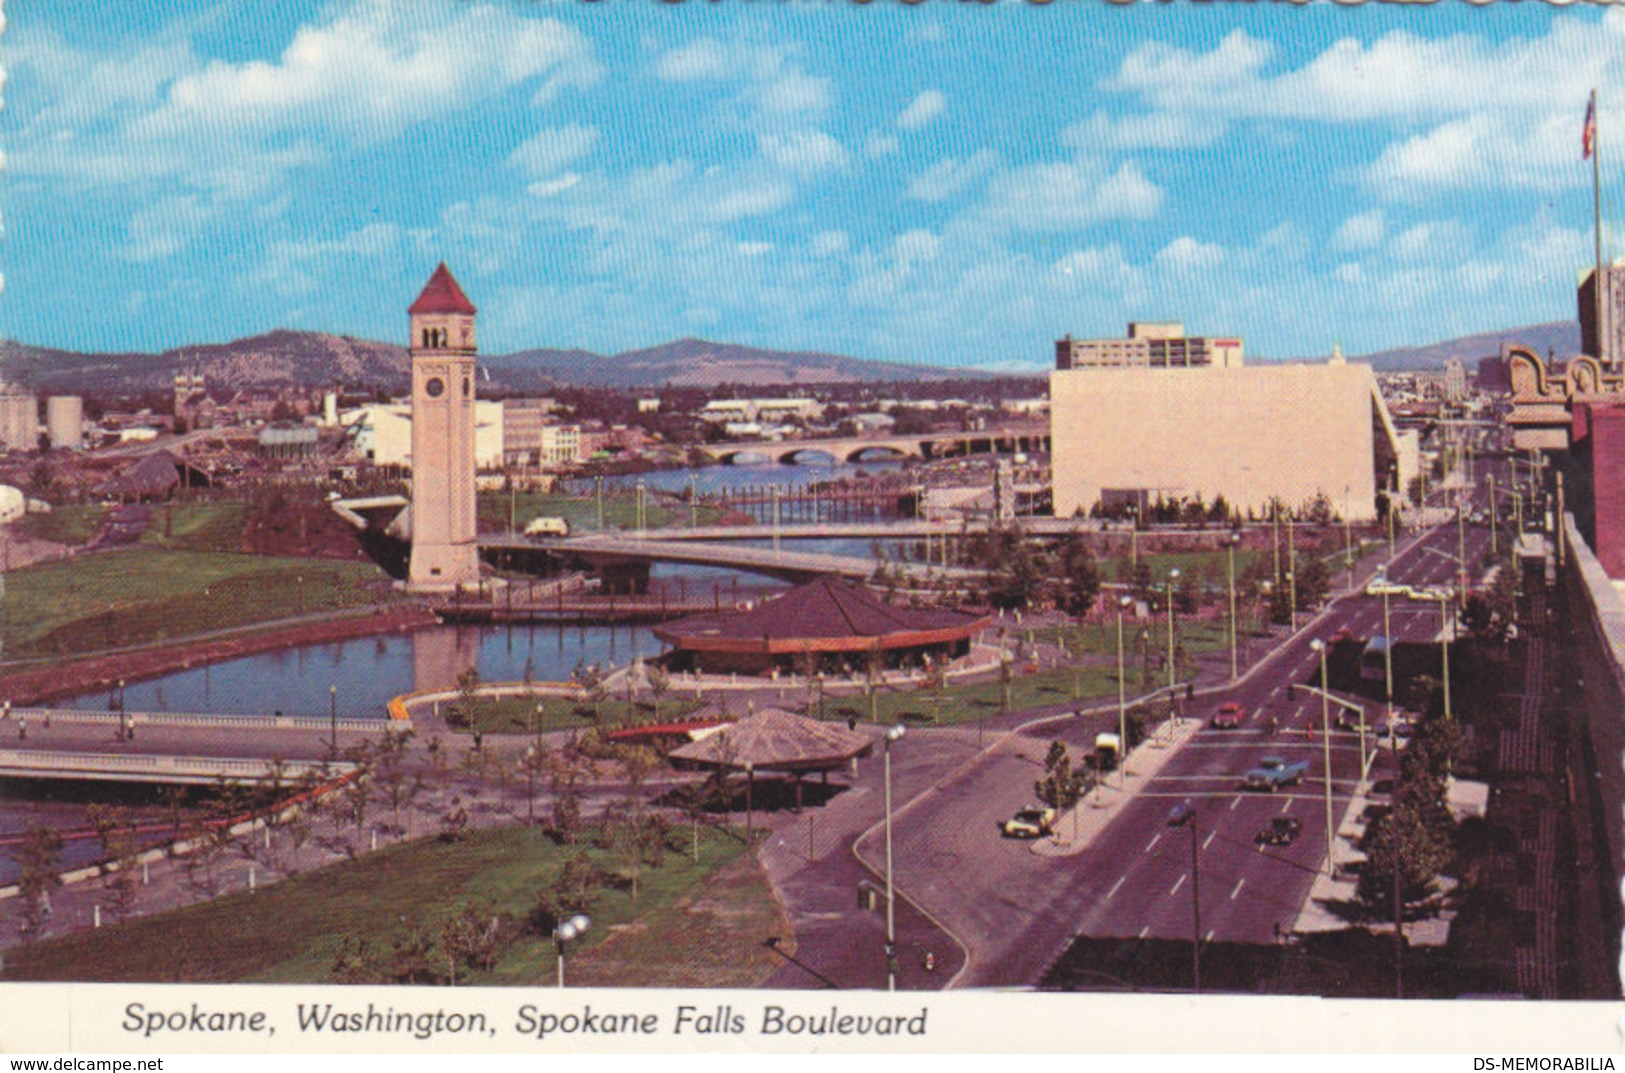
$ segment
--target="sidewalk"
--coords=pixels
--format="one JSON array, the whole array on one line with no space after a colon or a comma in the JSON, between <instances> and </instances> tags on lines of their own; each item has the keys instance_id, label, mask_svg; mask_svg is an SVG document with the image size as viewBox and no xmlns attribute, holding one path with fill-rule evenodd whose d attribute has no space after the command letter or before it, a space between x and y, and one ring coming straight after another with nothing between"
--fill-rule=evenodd
<instances>
[{"instance_id":1,"label":"sidewalk","mask_svg":"<svg viewBox=\"0 0 1625 1073\"><path fill-rule=\"evenodd\" d=\"M1117 775L1127 775L1126 779L1108 777L1104 783L1081 800L1077 806L1060 814L1056 821L1054 837L1035 841L1030 848L1033 853L1046 857L1071 856L1086 851L1117 816L1201 727L1200 719L1188 718L1167 721L1157 727L1155 733L1129 753Z\"/></svg>"}]
</instances>

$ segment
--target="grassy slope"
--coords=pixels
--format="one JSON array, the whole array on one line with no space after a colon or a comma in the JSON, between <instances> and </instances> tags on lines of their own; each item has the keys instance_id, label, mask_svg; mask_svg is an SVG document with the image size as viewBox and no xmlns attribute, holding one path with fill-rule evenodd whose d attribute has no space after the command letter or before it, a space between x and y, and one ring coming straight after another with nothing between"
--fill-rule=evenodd
<instances>
[{"instance_id":1,"label":"grassy slope","mask_svg":"<svg viewBox=\"0 0 1625 1073\"><path fill-rule=\"evenodd\" d=\"M370 585L386 577L377 567L364 564L139 547L16 570L6 576L5 616L0 628L8 656L70 655L188 635L305 613L370 605L381 597ZM208 523L191 533L208 540Z\"/></svg>"},{"instance_id":2,"label":"grassy slope","mask_svg":"<svg viewBox=\"0 0 1625 1073\"><path fill-rule=\"evenodd\" d=\"M538 889L549 885L575 849L556 845L536 828L517 826L475 830L459 843L424 838L262 889L43 943L30 950L8 951L3 978L95 981L326 982L341 942L363 934L382 952L416 926L437 936L442 922L468 904L525 917ZM642 868L637 902L626 889L600 889L590 909L594 928L571 949L570 973L584 982L624 984L691 979L709 986L751 986L773 969L761 945L762 936L782 933L780 912L755 862L742 857L743 843L730 836L707 830L700 835L700 862L669 852L662 868ZM551 940L526 932L508 945L490 972L472 972L463 982L493 985L523 985L549 981L555 963ZM614 870L621 864L610 850L586 850L598 866ZM710 936L703 948L695 949L694 935ZM714 888L711 879L721 869L727 874Z\"/></svg>"}]
</instances>

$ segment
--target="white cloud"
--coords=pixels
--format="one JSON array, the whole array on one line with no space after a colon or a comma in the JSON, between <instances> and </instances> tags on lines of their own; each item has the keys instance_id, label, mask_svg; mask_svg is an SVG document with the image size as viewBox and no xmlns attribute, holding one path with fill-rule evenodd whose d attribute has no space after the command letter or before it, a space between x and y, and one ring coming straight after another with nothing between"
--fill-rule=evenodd
<instances>
[{"instance_id":1,"label":"white cloud","mask_svg":"<svg viewBox=\"0 0 1625 1073\"><path fill-rule=\"evenodd\" d=\"M1225 262L1225 250L1220 245L1203 243L1189 236L1181 236L1163 247L1154 257L1158 264L1179 271L1188 271L1213 267Z\"/></svg>"},{"instance_id":2,"label":"white cloud","mask_svg":"<svg viewBox=\"0 0 1625 1073\"><path fill-rule=\"evenodd\" d=\"M1226 131L1224 121L1171 112L1127 115L1115 117L1098 110L1085 120L1073 124L1062 130L1062 144L1088 150L1182 149L1210 145Z\"/></svg>"},{"instance_id":3,"label":"white cloud","mask_svg":"<svg viewBox=\"0 0 1625 1073\"><path fill-rule=\"evenodd\" d=\"M546 100L565 86L586 86L600 74L585 37L556 20L523 18L495 6L431 8L363 0L298 29L275 59L203 60L191 49L188 26L159 31L158 41L99 53L77 50L47 35L25 36L11 63L44 89L13 114L13 168L17 174L48 178L63 190L115 190L133 193L143 204L130 218L127 256L141 261L170 256L198 236L208 223L253 202L260 206L282 204L278 191L289 175L361 146L384 142L417 125L470 109L496 94L527 86L533 101Z\"/></svg>"},{"instance_id":4,"label":"white cloud","mask_svg":"<svg viewBox=\"0 0 1625 1073\"><path fill-rule=\"evenodd\" d=\"M507 162L531 179L543 179L554 175L567 166L592 151L598 141L598 131L592 127L569 125L563 127L543 129L525 140L510 155Z\"/></svg>"},{"instance_id":5,"label":"white cloud","mask_svg":"<svg viewBox=\"0 0 1625 1073\"><path fill-rule=\"evenodd\" d=\"M821 232L813 236L810 246L813 255L820 258L833 256L845 252L849 244L849 239L846 231L836 230Z\"/></svg>"},{"instance_id":6,"label":"white cloud","mask_svg":"<svg viewBox=\"0 0 1625 1073\"><path fill-rule=\"evenodd\" d=\"M656 63L655 74L666 81L693 81L719 79L735 73L731 49L712 38L702 38L667 53Z\"/></svg>"},{"instance_id":7,"label":"white cloud","mask_svg":"<svg viewBox=\"0 0 1625 1073\"><path fill-rule=\"evenodd\" d=\"M844 167L850 162L850 154L837 140L821 130L810 129L793 131L783 134L764 134L757 141L764 157L778 166L790 171L805 174Z\"/></svg>"},{"instance_id":8,"label":"white cloud","mask_svg":"<svg viewBox=\"0 0 1625 1073\"><path fill-rule=\"evenodd\" d=\"M1611 82L1625 47L1625 18L1612 11L1601 20L1553 18L1541 36L1493 38L1469 34L1427 37L1396 29L1368 43L1345 37L1297 67L1274 71L1275 47L1238 29L1206 52L1155 42L1139 46L1101 83L1105 89L1138 95L1165 128L1139 129L1137 117L1113 119L1097 115L1067 131L1076 145L1098 134L1107 144L1156 146L1241 120L1297 120L1336 124L1377 124L1393 128L1396 134L1361 176L1374 189L1394 199L1418 198L1446 190L1496 187L1554 189L1580 185L1586 180L1577 160L1580 122L1589 87ZM1604 166L1625 164L1625 142L1603 142Z\"/></svg>"},{"instance_id":9,"label":"white cloud","mask_svg":"<svg viewBox=\"0 0 1625 1073\"><path fill-rule=\"evenodd\" d=\"M940 90L930 89L918 94L896 119L896 124L900 129L911 131L923 129L945 113L947 109L947 98Z\"/></svg>"},{"instance_id":10,"label":"white cloud","mask_svg":"<svg viewBox=\"0 0 1625 1073\"><path fill-rule=\"evenodd\" d=\"M1341 250L1364 250L1373 248L1381 242L1386 232L1386 219L1384 211L1379 207L1346 218L1333 234L1331 241L1334 248Z\"/></svg>"},{"instance_id":11,"label":"white cloud","mask_svg":"<svg viewBox=\"0 0 1625 1073\"><path fill-rule=\"evenodd\" d=\"M897 152L899 148L899 142L896 137L880 131L871 131L866 138L864 150L866 156L871 159L879 159Z\"/></svg>"},{"instance_id":12,"label":"white cloud","mask_svg":"<svg viewBox=\"0 0 1625 1073\"><path fill-rule=\"evenodd\" d=\"M732 92L721 101L721 114L726 124L762 132L781 132L824 114L835 101L835 89L832 80L806 71L798 58L798 47L703 38L664 54L655 63L656 76L671 82L720 82L736 84Z\"/></svg>"},{"instance_id":13,"label":"white cloud","mask_svg":"<svg viewBox=\"0 0 1625 1073\"><path fill-rule=\"evenodd\" d=\"M318 274L332 271L335 260L341 263L340 271L349 271L355 261L384 262L399 258L408 237L395 224L378 222L366 225L356 230L330 239L280 240L272 243L267 254L248 276L253 283L270 287L284 297L294 297L316 291Z\"/></svg>"},{"instance_id":14,"label":"white cloud","mask_svg":"<svg viewBox=\"0 0 1625 1073\"><path fill-rule=\"evenodd\" d=\"M1023 231L1055 231L1079 229L1106 220L1144 220L1155 216L1163 201L1163 191L1144 177L1134 162L1123 163L1109 173L1097 162L1083 160L1066 163L1031 164L998 174L990 185L988 199L979 214L993 224Z\"/></svg>"},{"instance_id":15,"label":"white cloud","mask_svg":"<svg viewBox=\"0 0 1625 1073\"><path fill-rule=\"evenodd\" d=\"M907 196L919 200L934 202L946 201L963 192L995 171L999 164L999 155L990 150L982 150L966 160L950 157L939 161L924 172L910 180L906 189Z\"/></svg>"},{"instance_id":16,"label":"white cloud","mask_svg":"<svg viewBox=\"0 0 1625 1073\"><path fill-rule=\"evenodd\" d=\"M582 181L582 175L572 171L567 171L557 176L528 184L525 191L532 197L543 198L551 197L570 189Z\"/></svg>"}]
</instances>

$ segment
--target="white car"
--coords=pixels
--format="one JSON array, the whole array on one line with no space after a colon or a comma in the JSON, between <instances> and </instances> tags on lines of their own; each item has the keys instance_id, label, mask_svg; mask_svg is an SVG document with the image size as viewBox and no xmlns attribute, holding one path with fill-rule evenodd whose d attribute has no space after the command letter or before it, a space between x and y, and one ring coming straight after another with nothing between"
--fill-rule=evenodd
<instances>
[{"instance_id":1,"label":"white car","mask_svg":"<svg viewBox=\"0 0 1625 1073\"><path fill-rule=\"evenodd\" d=\"M1410 587L1382 577L1372 578L1365 590L1366 594L1371 596L1392 595L1408 595L1411 591Z\"/></svg>"},{"instance_id":2,"label":"white car","mask_svg":"<svg viewBox=\"0 0 1625 1073\"><path fill-rule=\"evenodd\" d=\"M1445 602L1452 598L1454 592L1447 587L1442 588L1412 588L1408 593L1410 599L1435 602Z\"/></svg>"}]
</instances>

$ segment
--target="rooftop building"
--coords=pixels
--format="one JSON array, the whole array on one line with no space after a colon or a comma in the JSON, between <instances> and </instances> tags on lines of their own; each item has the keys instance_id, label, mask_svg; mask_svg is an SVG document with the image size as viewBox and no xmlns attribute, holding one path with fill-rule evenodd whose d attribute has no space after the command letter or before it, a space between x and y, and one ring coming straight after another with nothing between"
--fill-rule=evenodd
<instances>
[{"instance_id":1,"label":"rooftop building","mask_svg":"<svg viewBox=\"0 0 1625 1073\"><path fill-rule=\"evenodd\" d=\"M1180 322L1129 322L1127 338L1118 339L1074 339L1070 334L1056 343L1056 370L1107 368L1160 368L1239 367L1243 364L1242 339L1230 337L1186 337Z\"/></svg>"}]
</instances>

